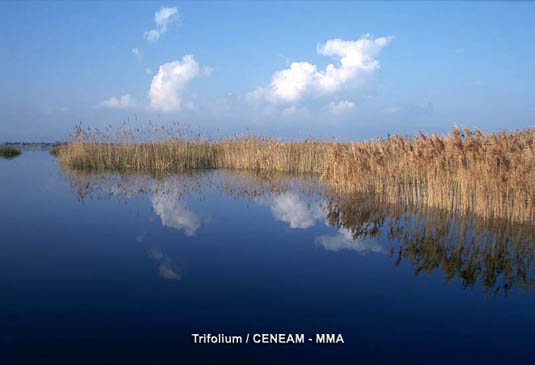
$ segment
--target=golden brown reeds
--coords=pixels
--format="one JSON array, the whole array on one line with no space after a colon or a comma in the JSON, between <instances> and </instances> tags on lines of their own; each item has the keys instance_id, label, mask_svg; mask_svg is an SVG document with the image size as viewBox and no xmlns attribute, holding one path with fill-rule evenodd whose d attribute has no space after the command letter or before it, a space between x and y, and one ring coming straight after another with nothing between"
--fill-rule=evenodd
<instances>
[{"instance_id":1,"label":"golden brown reeds","mask_svg":"<svg viewBox=\"0 0 535 365\"><path fill-rule=\"evenodd\" d=\"M396 189L401 196L425 196L429 205L444 208L476 211L482 214L523 221L527 219L532 221L535 197L535 129L484 135L481 131L460 130L455 127L452 134L441 138L435 135L428 137L421 133L415 138L390 137L385 140L376 140L358 144L338 145L330 151L328 160L332 161L323 172L323 179L346 190L369 191L381 191L385 189ZM455 202L455 206L451 206L451 202Z\"/></svg>"},{"instance_id":2,"label":"golden brown reeds","mask_svg":"<svg viewBox=\"0 0 535 365\"><path fill-rule=\"evenodd\" d=\"M145 142L135 132L126 129L116 132L84 131L78 127L70 143L58 150L58 160L61 165L77 169L103 171L115 171L159 174L198 168L217 168L294 173L310 173L319 175L323 181L331 186L344 191L377 192L386 190L409 199L421 198L433 207L470 211L489 217L498 217L526 222L533 222L535 199L535 129L484 134L479 130L459 129L455 126L451 134L443 137L420 134L413 138L395 136L358 143L340 143L310 140L295 142L246 135L212 141L198 137L189 139L183 132L173 133L165 127L151 127L151 131L160 136L157 142Z\"/></svg>"},{"instance_id":3,"label":"golden brown reeds","mask_svg":"<svg viewBox=\"0 0 535 365\"><path fill-rule=\"evenodd\" d=\"M274 171L296 173L321 173L328 144L309 140L302 142L289 142L252 136L237 136L212 142L201 139L189 139L172 136L158 142L133 142L128 131L124 132L125 140L116 143L103 141L98 134L83 132L78 129L72 143L62 147L58 156L59 162L63 165L75 168L102 171L128 171L155 174L202 168L221 168Z\"/></svg>"}]
</instances>

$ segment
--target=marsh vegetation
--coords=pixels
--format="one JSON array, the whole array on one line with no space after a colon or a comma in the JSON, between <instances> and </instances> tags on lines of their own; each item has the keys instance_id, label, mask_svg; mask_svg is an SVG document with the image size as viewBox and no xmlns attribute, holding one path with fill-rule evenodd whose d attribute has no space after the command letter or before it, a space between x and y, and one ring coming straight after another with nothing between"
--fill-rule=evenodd
<instances>
[{"instance_id":1,"label":"marsh vegetation","mask_svg":"<svg viewBox=\"0 0 535 365\"><path fill-rule=\"evenodd\" d=\"M11 159L21 154L21 151L17 148L12 147L8 146L0 146L0 158Z\"/></svg>"},{"instance_id":2,"label":"marsh vegetation","mask_svg":"<svg viewBox=\"0 0 535 365\"><path fill-rule=\"evenodd\" d=\"M158 182L171 176L183 182L166 185L184 193L203 186L195 177L205 176L203 169L231 169L234 183L219 187L221 191L239 198L249 198L283 191L288 188L286 173L299 177L298 181L309 181L300 188L321 195L326 222L350 232L354 240L385 237L393 243L390 254L397 262L409 261L417 274L441 270L448 281L459 278L465 286L473 286L478 280L483 283L486 292L510 290L513 286L530 287L534 284L535 233L534 229L535 193L535 129L488 134L455 127L450 134L442 137L419 134L412 138L397 136L357 143L342 143L315 140L285 141L248 135L216 140L201 137L191 138L187 133L162 127L152 127L144 131L124 129L116 132L76 129L71 142L57 149L58 162L68 176L80 197L86 196L91 189L119 178L122 182L112 190L134 193L163 188ZM139 181L154 181L156 186L149 187ZM158 136L156 142L149 141L151 136Z\"/></svg>"},{"instance_id":3,"label":"marsh vegetation","mask_svg":"<svg viewBox=\"0 0 535 365\"><path fill-rule=\"evenodd\" d=\"M390 195L406 196L407 202L414 200L423 201L431 207L476 213L487 218L498 217L519 222L533 222L535 200L535 129L485 134L479 130L453 128L452 133L445 136L427 136L421 133L414 137L393 136L357 143L341 143L320 140L286 141L249 135L212 140L164 127L152 127L142 130L82 130L79 126L73 134L71 143L57 149L58 162L63 166L86 171L112 171L149 174L153 176L187 170L203 168L217 168L263 172L278 172L316 175L330 187L346 192L377 193L388 191Z\"/></svg>"}]
</instances>

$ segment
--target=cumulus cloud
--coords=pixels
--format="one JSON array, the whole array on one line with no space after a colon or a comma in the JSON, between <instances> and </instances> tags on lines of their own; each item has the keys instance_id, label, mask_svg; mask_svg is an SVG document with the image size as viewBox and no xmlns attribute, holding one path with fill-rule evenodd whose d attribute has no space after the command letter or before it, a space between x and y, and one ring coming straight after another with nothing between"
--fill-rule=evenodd
<instances>
[{"instance_id":1,"label":"cumulus cloud","mask_svg":"<svg viewBox=\"0 0 535 365\"><path fill-rule=\"evenodd\" d=\"M308 95L319 95L332 94L348 83L357 81L366 75L370 74L379 69L380 65L376 58L382 49L391 42L392 37L380 37L373 40L368 34L355 41L347 41L339 39L332 39L317 46L317 52L322 55L338 58L338 65L330 64L323 70L318 70L317 66L308 62L292 62L289 68L277 72L273 75L270 85L258 88L248 95L248 100L265 100L273 104L286 103L295 104Z\"/></svg>"},{"instance_id":2,"label":"cumulus cloud","mask_svg":"<svg viewBox=\"0 0 535 365\"><path fill-rule=\"evenodd\" d=\"M265 88L258 88L248 95L250 99L265 99L274 104L281 102L286 102L291 103L299 101L307 89L310 88L313 82L314 76L318 74L316 66L307 62L293 62L288 69L276 72L272 78L271 84Z\"/></svg>"},{"instance_id":3,"label":"cumulus cloud","mask_svg":"<svg viewBox=\"0 0 535 365\"><path fill-rule=\"evenodd\" d=\"M167 194L155 192L152 197L153 210L160 218L163 225L167 227L179 230L183 230L187 236L194 236L196 232L201 226L201 220L199 216L191 211L184 203L173 199Z\"/></svg>"},{"instance_id":4,"label":"cumulus cloud","mask_svg":"<svg viewBox=\"0 0 535 365\"><path fill-rule=\"evenodd\" d=\"M362 253L368 252L381 253L385 252L384 248L375 240L371 239L365 240L354 239L350 230L345 228L339 228L337 235L326 235L317 237L316 242L323 246L327 250L333 251L348 250L353 250Z\"/></svg>"},{"instance_id":5,"label":"cumulus cloud","mask_svg":"<svg viewBox=\"0 0 535 365\"><path fill-rule=\"evenodd\" d=\"M153 108L165 112L179 111L181 107L182 97L182 93L184 89L191 80L201 74L205 74L205 72L200 72L199 66L192 55L185 55L181 61L175 61L164 64L160 66L157 74L153 77L148 95L150 99L150 103Z\"/></svg>"},{"instance_id":6,"label":"cumulus cloud","mask_svg":"<svg viewBox=\"0 0 535 365\"><path fill-rule=\"evenodd\" d=\"M355 107L355 103L354 103L350 101L342 100L337 103L333 102L330 102L327 106L327 111L332 114L342 114L349 111L353 110Z\"/></svg>"},{"instance_id":7,"label":"cumulus cloud","mask_svg":"<svg viewBox=\"0 0 535 365\"><path fill-rule=\"evenodd\" d=\"M269 203L274 217L278 220L284 222L289 223L290 227L294 229L298 228L303 229L309 228L315 224L318 219L325 217L318 204L314 204L310 206L303 201L297 194L290 192L285 192L273 198Z\"/></svg>"},{"instance_id":8,"label":"cumulus cloud","mask_svg":"<svg viewBox=\"0 0 535 365\"><path fill-rule=\"evenodd\" d=\"M101 107L116 109L125 109L136 106L135 100L128 94L126 94L118 98L118 97L113 96L108 99L103 101L96 106Z\"/></svg>"},{"instance_id":9,"label":"cumulus cloud","mask_svg":"<svg viewBox=\"0 0 535 365\"><path fill-rule=\"evenodd\" d=\"M156 42L167 30L169 25L179 19L179 15L178 11L176 7L168 8L170 7L162 7L159 11L155 12L154 19L156 26L155 28L144 32L144 38L150 43Z\"/></svg>"}]
</instances>

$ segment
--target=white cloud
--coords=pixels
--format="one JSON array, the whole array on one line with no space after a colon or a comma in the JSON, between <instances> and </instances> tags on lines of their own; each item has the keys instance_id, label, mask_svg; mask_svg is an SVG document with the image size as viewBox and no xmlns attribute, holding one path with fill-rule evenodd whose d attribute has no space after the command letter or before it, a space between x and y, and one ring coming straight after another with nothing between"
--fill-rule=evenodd
<instances>
[{"instance_id":1,"label":"white cloud","mask_svg":"<svg viewBox=\"0 0 535 365\"><path fill-rule=\"evenodd\" d=\"M368 251L376 253L385 253L384 249L376 240L372 239L362 240L358 239L354 239L350 230L345 228L340 228L337 234L329 236L326 235L317 237L316 242L322 245L326 250L335 251L345 250L348 249L363 253Z\"/></svg>"},{"instance_id":2,"label":"white cloud","mask_svg":"<svg viewBox=\"0 0 535 365\"><path fill-rule=\"evenodd\" d=\"M159 39L160 33L158 30L154 29L148 31L145 31L144 36L144 37L147 41L151 43L154 42Z\"/></svg>"},{"instance_id":3,"label":"white cloud","mask_svg":"<svg viewBox=\"0 0 535 365\"><path fill-rule=\"evenodd\" d=\"M308 95L318 95L331 94L337 91L344 85L350 82L358 81L363 77L379 69L380 65L376 58L382 49L391 42L392 37L382 37L373 39L366 35L355 41L347 41L339 39L332 39L323 44L317 45L317 52L322 55L335 57L339 59L339 65L330 64L323 70L318 70L317 66L308 62L292 62L289 68L277 72L273 75L270 85L256 89L248 95L248 100L265 100L273 104L284 103L295 104Z\"/></svg>"},{"instance_id":4,"label":"white cloud","mask_svg":"<svg viewBox=\"0 0 535 365\"><path fill-rule=\"evenodd\" d=\"M315 74L317 74L317 67L307 62L293 62L288 69L276 72L272 78L271 84L266 88L258 88L248 95L250 99L265 99L269 102L275 104L281 102L285 102L294 103L299 101L305 92L311 85Z\"/></svg>"},{"instance_id":5,"label":"white cloud","mask_svg":"<svg viewBox=\"0 0 535 365\"><path fill-rule=\"evenodd\" d=\"M152 70L148 67L145 68L145 73L148 75L152 74Z\"/></svg>"},{"instance_id":6,"label":"white cloud","mask_svg":"<svg viewBox=\"0 0 535 365\"><path fill-rule=\"evenodd\" d=\"M108 99L103 101L96 106L101 107L116 109L124 109L128 108L133 107L136 105L135 100L128 94L126 94L118 98L114 96L113 96Z\"/></svg>"},{"instance_id":7,"label":"white cloud","mask_svg":"<svg viewBox=\"0 0 535 365\"><path fill-rule=\"evenodd\" d=\"M187 55L182 58L182 61L177 61L166 63L160 66L157 74L153 77L148 95L150 99L150 103L153 108L165 112L169 112L181 110L182 93L187 84L194 78L200 75L199 66L192 55Z\"/></svg>"},{"instance_id":8,"label":"white cloud","mask_svg":"<svg viewBox=\"0 0 535 365\"><path fill-rule=\"evenodd\" d=\"M337 103L333 102L330 102L327 106L327 110L329 113L336 114L340 114L353 110L355 107L355 103L354 103L350 101L342 100Z\"/></svg>"},{"instance_id":9,"label":"white cloud","mask_svg":"<svg viewBox=\"0 0 535 365\"><path fill-rule=\"evenodd\" d=\"M199 216L188 209L188 207L183 203L170 198L169 194L160 193L156 192L152 197L152 202L154 211L160 218L163 225L167 227L179 230L183 230L187 236L193 236L200 227L201 225L201 220Z\"/></svg>"},{"instance_id":10,"label":"white cloud","mask_svg":"<svg viewBox=\"0 0 535 365\"><path fill-rule=\"evenodd\" d=\"M286 192L273 198L270 204L273 215L277 220L289 223L290 227L294 229L296 228L305 229L314 225L318 219L325 217L318 204L315 204L309 207L297 194L290 192Z\"/></svg>"},{"instance_id":11,"label":"white cloud","mask_svg":"<svg viewBox=\"0 0 535 365\"><path fill-rule=\"evenodd\" d=\"M167 30L169 25L174 22L179 18L179 14L177 8L175 7L170 8L166 7L162 7L159 11L155 12L154 19L157 28L144 32L144 38L150 43L157 41Z\"/></svg>"}]
</instances>

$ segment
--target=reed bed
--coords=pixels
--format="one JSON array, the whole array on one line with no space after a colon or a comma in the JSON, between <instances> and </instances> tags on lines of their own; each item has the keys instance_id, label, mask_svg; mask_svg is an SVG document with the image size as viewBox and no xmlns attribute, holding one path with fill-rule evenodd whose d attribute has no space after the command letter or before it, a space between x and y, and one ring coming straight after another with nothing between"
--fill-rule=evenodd
<instances>
[{"instance_id":1,"label":"reed bed","mask_svg":"<svg viewBox=\"0 0 535 365\"><path fill-rule=\"evenodd\" d=\"M58 156L60 148L61 148L61 145L55 145L51 147L50 146L49 153L53 156Z\"/></svg>"},{"instance_id":2,"label":"reed bed","mask_svg":"<svg viewBox=\"0 0 535 365\"><path fill-rule=\"evenodd\" d=\"M214 142L198 137L174 136L164 135L163 139L157 142L139 142L135 131L125 130L121 133L103 134L98 131L83 131L77 128L72 142L59 148L56 153L61 164L72 168L102 171L124 171L154 174L161 174L199 168L219 168L297 173L321 173L324 168L325 158L329 147L329 143L309 140L302 142L286 142L274 139L257 137L252 135L224 138ZM154 133L161 136L161 130L156 129Z\"/></svg>"},{"instance_id":3,"label":"reed bed","mask_svg":"<svg viewBox=\"0 0 535 365\"><path fill-rule=\"evenodd\" d=\"M0 146L0 157L2 158L11 159L21 154L21 151L18 149L13 147L7 146Z\"/></svg>"},{"instance_id":4,"label":"reed bed","mask_svg":"<svg viewBox=\"0 0 535 365\"><path fill-rule=\"evenodd\" d=\"M484 135L481 131L461 130L455 127L450 135L443 137L435 135L428 137L421 133L414 138L390 137L385 140L376 140L358 144L338 145L332 149L327 159L331 161L321 177L346 190L373 190L396 189L400 195L409 197L424 195L429 204L438 207L480 211L488 215L520 220L532 219L535 197L535 129L529 129ZM449 204L454 200L454 208Z\"/></svg>"},{"instance_id":5,"label":"reed bed","mask_svg":"<svg viewBox=\"0 0 535 365\"><path fill-rule=\"evenodd\" d=\"M224 138L214 141L199 136L192 138L181 132L174 132L162 126L150 129L159 137L157 142L144 141L138 130L123 129L119 131L82 130L79 126L72 137L73 141L57 150L58 161L61 165L84 170L134 172L154 175L199 168L217 168L319 175L322 181L337 189L348 192L373 192L390 191L389 196L403 196L410 200L426 201L432 207L476 212L487 217L498 217L526 222L533 222L535 203L535 129L484 134L479 130L460 129L456 127L446 136L427 136L421 133L414 137L395 136L358 143L340 143L307 139L299 142L257 137L252 135Z\"/></svg>"}]
</instances>

